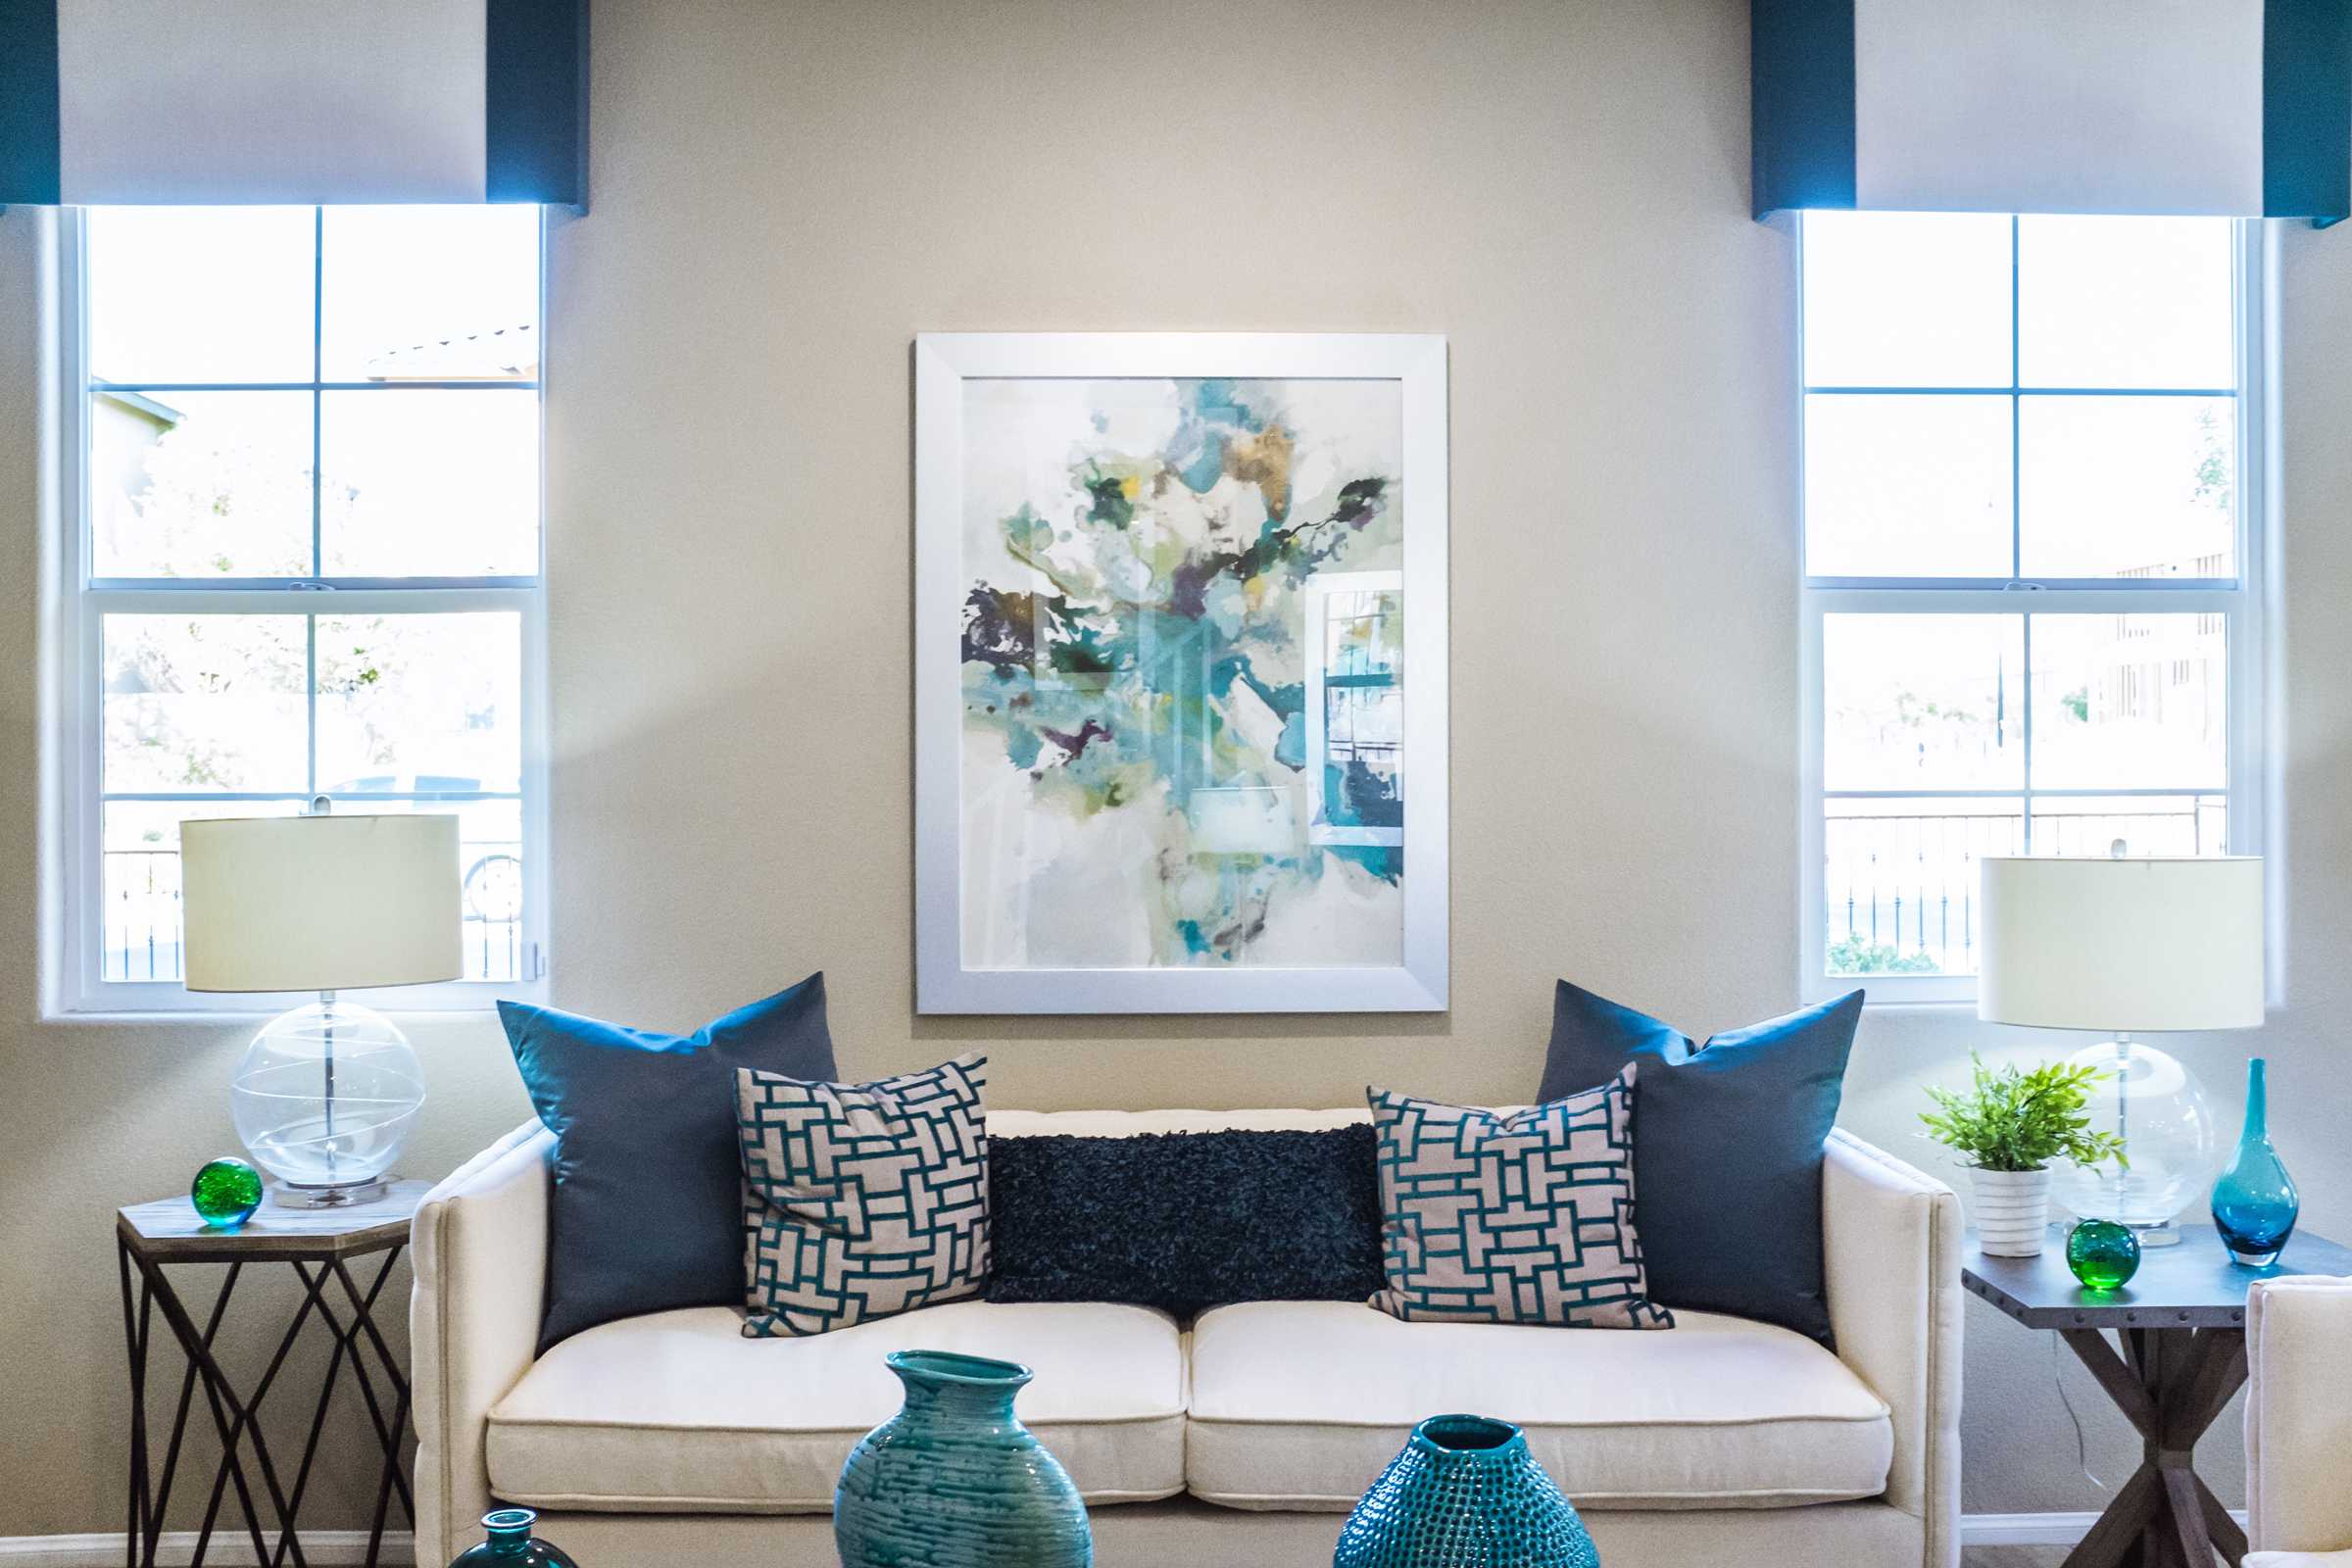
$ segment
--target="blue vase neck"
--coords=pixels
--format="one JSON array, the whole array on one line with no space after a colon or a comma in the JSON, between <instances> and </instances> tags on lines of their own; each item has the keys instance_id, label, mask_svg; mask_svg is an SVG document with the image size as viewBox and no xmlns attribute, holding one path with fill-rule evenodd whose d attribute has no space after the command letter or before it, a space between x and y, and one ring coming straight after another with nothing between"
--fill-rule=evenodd
<instances>
[{"instance_id":1,"label":"blue vase neck","mask_svg":"<svg viewBox=\"0 0 2352 1568\"><path fill-rule=\"evenodd\" d=\"M2249 1061L2245 1116L2241 1143L2268 1145L2266 1065L2264 1058L2253 1057Z\"/></svg>"},{"instance_id":2,"label":"blue vase neck","mask_svg":"<svg viewBox=\"0 0 2352 1568\"><path fill-rule=\"evenodd\" d=\"M500 1557L521 1557L527 1552L536 1516L533 1510L516 1508L496 1510L484 1516L482 1521L487 1534L487 1544L489 1554Z\"/></svg>"},{"instance_id":3,"label":"blue vase neck","mask_svg":"<svg viewBox=\"0 0 2352 1568\"><path fill-rule=\"evenodd\" d=\"M946 1352L916 1350L894 1352L885 1361L904 1386L906 1411L918 1415L937 1414L995 1425L1014 1425L1013 1402L1018 1392L1034 1376L1028 1368L1010 1362Z\"/></svg>"},{"instance_id":4,"label":"blue vase neck","mask_svg":"<svg viewBox=\"0 0 2352 1568\"><path fill-rule=\"evenodd\" d=\"M1411 1432L1412 1445L1451 1464L1483 1465L1515 1463L1526 1446L1521 1429L1509 1423L1472 1415L1443 1415L1425 1419Z\"/></svg>"}]
</instances>

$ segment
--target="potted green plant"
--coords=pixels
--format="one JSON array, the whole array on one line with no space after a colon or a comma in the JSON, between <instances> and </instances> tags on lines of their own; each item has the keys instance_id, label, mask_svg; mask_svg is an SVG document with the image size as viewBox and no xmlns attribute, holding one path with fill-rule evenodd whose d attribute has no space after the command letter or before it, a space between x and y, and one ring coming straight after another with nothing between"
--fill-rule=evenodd
<instances>
[{"instance_id":1,"label":"potted green plant","mask_svg":"<svg viewBox=\"0 0 2352 1568\"><path fill-rule=\"evenodd\" d=\"M2046 1232L2050 1162L2061 1158L2089 1167L2113 1158L2120 1168L2128 1164L2119 1136L2091 1131L2086 1107L2091 1087L2105 1075L2091 1067L2051 1061L2028 1070L2013 1063L1991 1070L1972 1052L1972 1084L1967 1092L1929 1088L1936 1108L1921 1114L1929 1137L1958 1152L1969 1161L1980 1246L1987 1255L2028 1257L2041 1252Z\"/></svg>"}]
</instances>

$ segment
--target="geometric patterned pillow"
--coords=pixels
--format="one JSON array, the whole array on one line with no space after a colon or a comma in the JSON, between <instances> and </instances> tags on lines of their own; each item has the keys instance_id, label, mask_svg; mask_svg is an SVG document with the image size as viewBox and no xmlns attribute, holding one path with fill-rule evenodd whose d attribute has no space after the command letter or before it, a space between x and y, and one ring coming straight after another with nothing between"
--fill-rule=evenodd
<instances>
[{"instance_id":1,"label":"geometric patterned pillow","mask_svg":"<svg viewBox=\"0 0 2352 1568\"><path fill-rule=\"evenodd\" d=\"M746 1068L737 1074L739 1138L745 1177L747 1337L808 1336L980 1293L989 1265L983 1056L967 1056L936 1068L861 1085L814 1083Z\"/></svg>"},{"instance_id":2,"label":"geometric patterned pillow","mask_svg":"<svg viewBox=\"0 0 2352 1568\"><path fill-rule=\"evenodd\" d=\"M1672 1314L1647 1300L1642 1253L1634 1223L1633 1115L1636 1070L1630 1063L1610 1084L1508 1115L1373 1091L1369 1095L1378 1136L1386 1287L1369 1303L1404 1320L1519 1323L1643 1329L1674 1327Z\"/></svg>"}]
</instances>

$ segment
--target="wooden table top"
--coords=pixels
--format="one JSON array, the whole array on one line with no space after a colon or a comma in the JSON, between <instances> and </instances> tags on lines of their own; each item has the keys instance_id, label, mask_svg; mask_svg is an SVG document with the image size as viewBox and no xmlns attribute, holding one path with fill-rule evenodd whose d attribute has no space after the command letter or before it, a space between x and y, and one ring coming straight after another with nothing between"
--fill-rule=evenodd
<instances>
[{"instance_id":1,"label":"wooden table top","mask_svg":"<svg viewBox=\"0 0 2352 1568\"><path fill-rule=\"evenodd\" d=\"M256 1261L346 1257L383 1250L407 1242L415 1210L432 1184L419 1179L393 1181L383 1197L371 1202L320 1208L279 1206L271 1197L238 1229L215 1229L199 1219L185 1195L118 1209L118 1232L138 1254L163 1261Z\"/></svg>"},{"instance_id":2,"label":"wooden table top","mask_svg":"<svg viewBox=\"0 0 2352 1568\"><path fill-rule=\"evenodd\" d=\"M2352 1275L2352 1250L2298 1229L2275 1265L2256 1269L2233 1263L2214 1229L2191 1216L2180 1224L2181 1241L2176 1246L2144 1249L2138 1270L2125 1287L2106 1293L2085 1291L2072 1274L2065 1257L2066 1227L2053 1224L2041 1254L2024 1258L1988 1256L1971 1243L1964 1257L1964 1286L2026 1326L2038 1329L2202 1328L2243 1326L2247 1288L2257 1280L2299 1274Z\"/></svg>"}]
</instances>

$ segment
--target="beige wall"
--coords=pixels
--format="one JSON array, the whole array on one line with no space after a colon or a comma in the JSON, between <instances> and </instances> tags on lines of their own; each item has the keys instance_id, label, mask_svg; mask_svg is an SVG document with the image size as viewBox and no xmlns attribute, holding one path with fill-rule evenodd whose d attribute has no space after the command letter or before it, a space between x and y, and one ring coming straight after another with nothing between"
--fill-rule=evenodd
<instances>
[{"instance_id":1,"label":"beige wall","mask_svg":"<svg viewBox=\"0 0 2352 1568\"><path fill-rule=\"evenodd\" d=\"M1349 1102L1368 1080L1475 1100L1513 1100L1536 1085L1552 977L1564 973L1705 1031L1793 1002L1796 688L1789 240L1747 220L1746 20L1739 1L1487 3L675 4L598 0L593 213L555 231L549 402L557 1000L636 1022L681 1027L824 966L844 1068L877 1074L985 1045L999 1102L1045 1106ZM918 1020L910 1009L908 338L922 328L1410 329L1452 339L1454 1011L1438 1017ZM240 1040L227 1025L41 1023L36 998L36 214L0 220L0 1536L118 1525L123 1394L107 1208L171 1190L230 1140L222 1086ZM2339 432L2352 409L2352 236L2285 234L2290 584L2291 1008L2269 1030L2279 1135L2321 1229L2352 1234L2341 1005L2352 850L2346 804L2352 480ZM1968 1507L2001 1511L2089 1507L2042 1341L1971 1304ZM1847 1122L1908 1155L1917 1079L2014 1039L1950 1011L1871 1013L1849 1081ZM494 1024L482 1018L418 1028L434 1097L409 1168L436 1175L526 1112ZM2246 1038L2189 1052L2230 1101ZM2120 1419L2091 1416L2102 1475L2122 1465Z\"/></svg>"}]
</instances>

